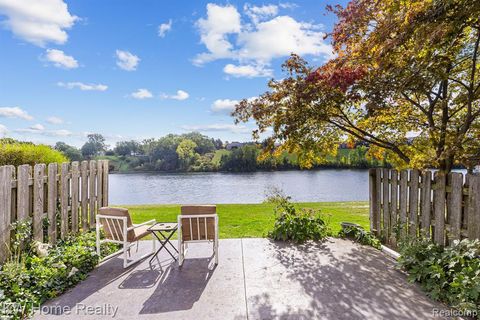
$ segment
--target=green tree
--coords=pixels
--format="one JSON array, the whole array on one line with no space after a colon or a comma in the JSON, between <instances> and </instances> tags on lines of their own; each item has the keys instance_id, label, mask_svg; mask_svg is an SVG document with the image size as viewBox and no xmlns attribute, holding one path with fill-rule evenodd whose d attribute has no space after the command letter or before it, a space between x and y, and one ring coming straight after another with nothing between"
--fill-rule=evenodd
<instances>
[{"instance_id":1,"label":"green tree","mask_svg":"<svg viewBox=\"0 0 480 320\"><path fill-rule=\"evenodd\" d=\"M134 155L140 152L141 148L139 143L137 141L131 140L129 141L123 141L117 142L114 151L117 155L124 156L129 156Z\"/></svg>"},{"instance_id":2,"label":"green tree","mask_svg":"<svg viewBox=\"0 0 480 320\"><path fill-rule=\"evenodd\" d=\"M82 154L79 149L73 146L69 145L64 142L58 141L55 145L54 149L55 149L61 152L72 161L79 161L83 160Z\"/></svg>"},{"instance_id":3,"label":"green tree","mask_svg":"<svg viewBox=\"0 0 480 320\"><path fill-rule=\"evenodd\" d=\"M180 142L176 150L176 152L180 161L180 169L185 170L189 170L190 165L194 162L198 155L195 151L196 147L197 149L197 145L194 141L187 139L185 139Z\"/></svg>"},{"instance_id":4,"label":"green tree","mask_svg":"<svg viewBox=\"0 0 480 320\"><path fill-rule=\"evenodd\" d=\"M197 132L193 132L185 134L184 135L183 133L182 138L192 140L197 146L194 151L198 153L199 154L204 154L212 152L216 149L213 141L207 136L201 134Z\"/></svg>"},{"instance_id":5,"label":"green tree","mask_svg":"<svg viewBox=\"0 0 480 320\"><path fill-rule=\"evenodd\" d=\"M86 136L88 139L86 143L82 146L81 151L83 156L89 158L93 157L94 156L100 155L105 151L107 147L105 143L105 138L100 134L90 134Z\"/></svg>"}]
</instances>

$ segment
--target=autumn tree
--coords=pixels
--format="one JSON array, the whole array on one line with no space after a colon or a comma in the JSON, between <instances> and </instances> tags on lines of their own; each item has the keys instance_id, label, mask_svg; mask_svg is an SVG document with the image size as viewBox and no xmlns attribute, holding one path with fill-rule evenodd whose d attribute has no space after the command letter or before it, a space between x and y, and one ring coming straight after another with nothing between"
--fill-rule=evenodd
<instances>
[{"instance_id":1,"label":"autumn tree","mask_svg":"<svg viewBox=\"0 0 480 320\"><path fill-rule=\"evenodd\" d=\"M363 141L370 145L369 153L375 156L386 154L391 162L400 167L436 167L448 172L458 163L470 167L480 159L480 82L479 77L480 7L477 0L353 0L344 8L339 6L329 9L337 15L338 21L330 34L336 57L319 68L312 67L299 56L294 55L283 64L287 75L283 80L269 82L270 90L254 100L241 100L233 114L237 121L255 120L259 129L254 131L255 138L271 128L273 132L268 141L266 150L280 152L285 149L298 153L300 162L307 167L316 162L320 162L329 154L335 154L339 143L347 138L351 141Z\"/></svg>"}]
</instances>

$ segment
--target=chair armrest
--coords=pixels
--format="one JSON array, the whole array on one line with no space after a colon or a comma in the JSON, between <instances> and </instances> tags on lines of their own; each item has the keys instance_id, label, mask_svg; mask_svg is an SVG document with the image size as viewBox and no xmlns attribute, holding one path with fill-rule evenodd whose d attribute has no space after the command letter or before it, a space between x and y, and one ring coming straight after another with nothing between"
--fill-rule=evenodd
<instances>
[{"instance_id":1,"label":"chair armrest","mask_svg":"<svg viewBox=\"0 0 480 320\"><path fill-rule=\"evenodd\" d=\"M128 228L127 231L129 231L142 226L156 223L156 220L154 219L147 221L140 224L137 224L133 226Z\"/></svg>"}]
</instances>

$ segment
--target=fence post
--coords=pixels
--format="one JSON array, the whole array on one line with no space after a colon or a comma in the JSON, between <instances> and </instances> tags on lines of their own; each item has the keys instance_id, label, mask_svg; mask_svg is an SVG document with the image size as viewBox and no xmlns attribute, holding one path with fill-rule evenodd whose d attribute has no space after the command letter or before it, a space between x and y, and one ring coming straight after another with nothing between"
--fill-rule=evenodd
<instances>
[{"instance_id":1,"label":"fence post","mask_svg":"<svg viewBox=\"0 0 480 320\"><path fill-rule=\"evenodd\" d=\"M12 166L1 166L0 169L0 263L3 263L7 257L9 252L10 242L11 221L12 215L11 211L12 205L12 183L14 171L15 168Z\"/></svg>"},{"instance_id":2,"label":"fence post","mask_svg":"<svg viewBox=\"0 0 480 320\"><path fill-rule=\"evenodd\" d=\"M44 188L45 168L45 164L36 164L34 167L34 172L33 179L34 177L33 188L33 238L38 241L43 242L43 227L44 205Z\"/></svg>"}]
</instances>

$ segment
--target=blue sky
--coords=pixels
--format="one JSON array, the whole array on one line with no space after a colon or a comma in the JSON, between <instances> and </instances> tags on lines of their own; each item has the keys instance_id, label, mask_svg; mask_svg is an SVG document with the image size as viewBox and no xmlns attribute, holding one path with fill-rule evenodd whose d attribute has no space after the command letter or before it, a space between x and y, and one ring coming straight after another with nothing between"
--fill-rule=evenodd
<instances>
[{"instance_id":1,"label":"blue sky","mask_svg":"<svg viewBox=\"0 0 480 320\"><path fill-rule=\"evenodd\" d=\"M201 1L79 0L75 1L55 0L0 0L0 135L49 144L62 141L78 146L82 145L88 133L102 133L111 145L120 140L159 137L169 133L182 133L195 130L216 138L241 141L249 140L252 123L235 127L229 113L236 100L257 96L266 90L266 83L271 78L282 78L280 67L291 51L300 54L315 64L321 64L332 55L329 40L323 40L324 32L331 31L335 16L326 13L325 5L339 3L326 1L265 2L251 1Z\"/></svg>"}]
</instances>

